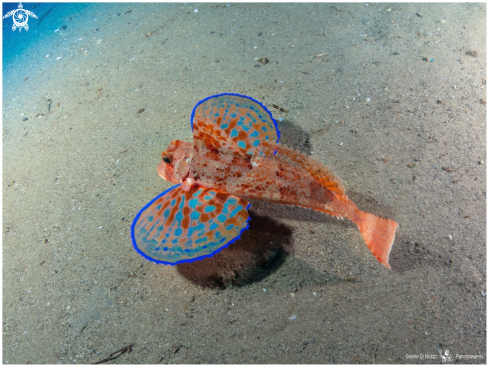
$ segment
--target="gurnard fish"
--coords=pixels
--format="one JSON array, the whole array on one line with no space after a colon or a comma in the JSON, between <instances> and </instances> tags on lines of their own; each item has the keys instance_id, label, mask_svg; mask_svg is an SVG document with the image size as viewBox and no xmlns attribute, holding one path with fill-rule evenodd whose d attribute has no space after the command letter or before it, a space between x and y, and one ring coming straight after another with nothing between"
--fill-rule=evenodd
<instances>
[{"instance_id":1,"label":"gurnard fish","mask_svg":"<svg viewBox=\"0 0 489 367\"><path fill-rule=\"evenodd\" d=\"M319 162L295 150L279 144L280 133L271 112L261 103L250 97L237 94L219 94L207 98L197 103L191 114L191 126L193 133L193 142L174 140L162 154L157 170L162 178L176 184L153 199L136 215L131 228L133 245L137 252L152 262L170 265L198 260L212 256L240 238L242 232L248 228L250 200L264 200L268 202L298 206L319 211L340 219L347 218L357 225L369 249L381 264L390 269L388 258L395 238L396 222L362 211L348 198L340 181L329 169Z\"/></svg>"}]
</instances>

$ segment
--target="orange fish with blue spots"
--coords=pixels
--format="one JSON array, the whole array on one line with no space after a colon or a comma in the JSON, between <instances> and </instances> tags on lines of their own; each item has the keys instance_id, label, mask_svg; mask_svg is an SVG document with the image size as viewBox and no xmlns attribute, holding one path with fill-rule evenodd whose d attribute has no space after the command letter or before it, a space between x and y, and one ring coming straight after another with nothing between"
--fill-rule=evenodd
<instances>
[{"instance_id":1,"label":"orange fish with blue spots","mask_svg":"<svg viewBox=\"0 0 489 367\"><path fill-rule=\"evenodd\" d=\"M158 263L173 265L184 262L192 262L215 254L235 241L248 226L249 216L247 210L250 206L248 200L257 199L282 204L295 205L319 211L341 219L348 218L357 225L369 249L379 262L390 269L388 260L398 224L394 221L361 211L349 200L339 179L326 167L319 162L301 153L279 144L280 133L275 120L270 112L264 105L250 97L236 94L220 94L203 99L194 107L191 118L194 142L172 141L164 153L157 169L160 176L177 185L162 193L148 203L136 216L131 227L134 249L148 260Z\"/></svg>"}]
</instances>

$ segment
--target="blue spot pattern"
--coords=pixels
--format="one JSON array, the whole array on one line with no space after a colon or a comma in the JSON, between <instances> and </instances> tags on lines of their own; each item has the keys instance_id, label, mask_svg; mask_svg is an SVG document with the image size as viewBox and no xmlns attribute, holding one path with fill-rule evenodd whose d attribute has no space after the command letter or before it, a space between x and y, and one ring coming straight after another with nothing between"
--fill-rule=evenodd
<instances>
[{"instance_id":1,"label":"blue spot pattern","mask_svg":"<svg viewBox=\"0 0 489 367\"><path fill-rule=\"evenodd\" d=\"M247 210L250 204L244 200L229 194L199 187L191 188L187 191L179 184L163 192L148 203L136 216L131 227L131 233L133 245L137 252L150 261L157 263L171 265L199 260L213 255L240 238L242 231L248 228L249 216Z\"/></svg>"},{"instance_id":2,"label":"blue spot pattern","mask_svg":"<svg viewBox=\"0 0 489 367\"><path fill-rule=\"evenodd\" d=\"M248 96L238 94L224 93L208 97L197 103L192 112L191 119L192 132L197 121L206 121L211 120L221 128L226 134L245 154L252 155L256 147L263 141L267 141L278 142L280 135L276 121L269 110L260 102Z\"/></svg>"}]
</instances>

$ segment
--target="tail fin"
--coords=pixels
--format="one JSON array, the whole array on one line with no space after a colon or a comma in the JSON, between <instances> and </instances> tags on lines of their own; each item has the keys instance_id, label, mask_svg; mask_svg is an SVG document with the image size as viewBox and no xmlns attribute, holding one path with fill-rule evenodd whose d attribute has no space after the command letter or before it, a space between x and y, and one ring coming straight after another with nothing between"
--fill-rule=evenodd
<instances>
[{"instance_id":1,"label":"tail fin","mask_svg":"<svg viewBox=\"0 0 489 367\"><path fill-rule=\"evenodd\" d=\"M357 225L369 249L379 262L388 268L390 268L388 261L390 252L395 238L395 232L398 225L396 222L391 220L382 218L370 213L359 211L358 216L354 221Z\"/></svg>"}]
</instances>

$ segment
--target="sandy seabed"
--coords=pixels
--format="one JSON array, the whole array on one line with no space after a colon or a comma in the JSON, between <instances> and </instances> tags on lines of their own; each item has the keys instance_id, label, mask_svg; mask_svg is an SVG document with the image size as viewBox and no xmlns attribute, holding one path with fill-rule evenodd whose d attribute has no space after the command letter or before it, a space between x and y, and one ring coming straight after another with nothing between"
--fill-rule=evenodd
<instances>
[{"instance_id":1,"label":"sandy seabed","mask_svg":"<svg viewBox=\"0 0 489 367\"><path fill-rule=\"evenodd\" d=\"M482 356L458 359L462 363L486 363L486 4L206 4L42 4L33 10L39 19L29 18L30 31L10 31L12 19L4 19L3 43L3 363L93 363L121 350L110 363L262 363L442 363L442 356ZM390 218L400 223L390 259L392 270L386 269L370 254L355 224L299 208L252 202L250 227L238 242L209 259L174 267L153 264L135 253L129 231L134 216L152 198L173 185L159 178L156 169L161 153L173 139L192 140L189 118L194 105L205 97L224 92L246 94L264 103L279 121L283 142L324 163L340 177L350 198L360 209ZM419 359L426 354L436 359Z\"/></svg>"}]
</instances>

